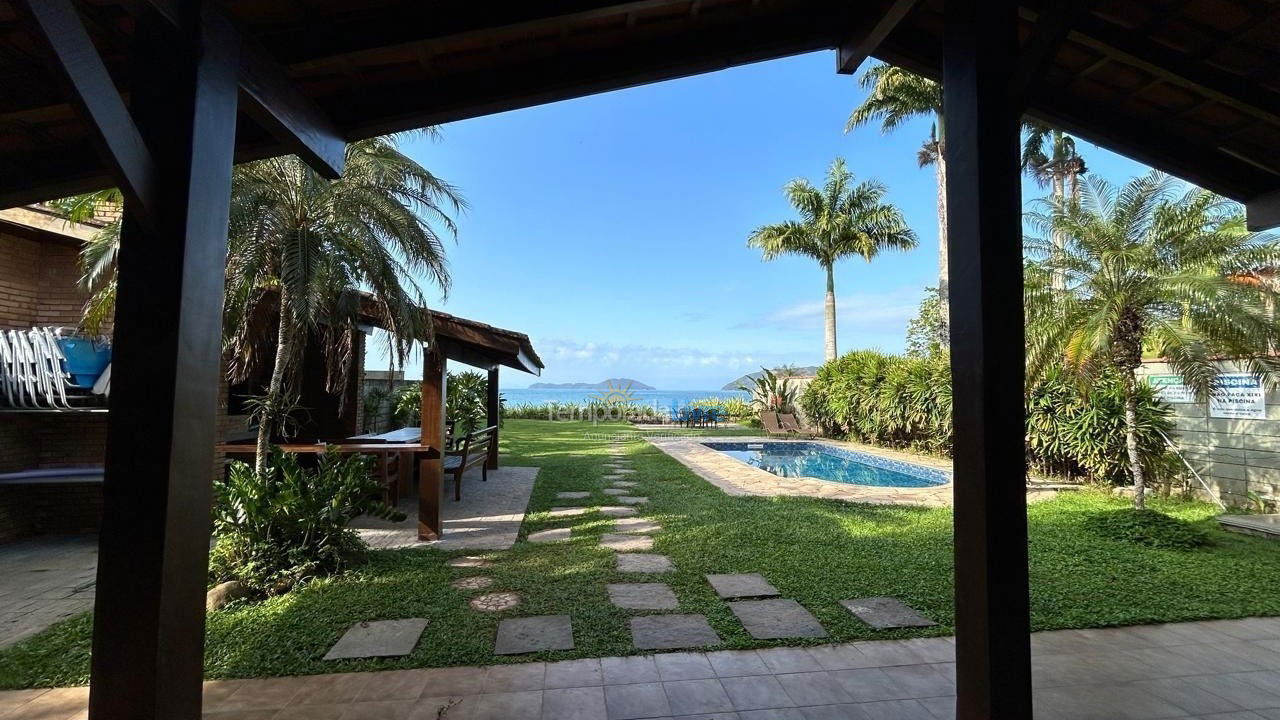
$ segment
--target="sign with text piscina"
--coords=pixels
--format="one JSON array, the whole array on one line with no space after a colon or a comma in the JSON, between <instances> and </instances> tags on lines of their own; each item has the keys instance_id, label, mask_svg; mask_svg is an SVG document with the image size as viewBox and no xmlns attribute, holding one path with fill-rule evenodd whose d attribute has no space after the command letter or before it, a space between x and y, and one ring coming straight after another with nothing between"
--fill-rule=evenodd
<instances>
[{"instance_id":1,"label":"sign with text piscina","mask_svg":"<svg viewBox=\"0 0 1280 720\"><path fill-rule=\"evenodd\" d=\"M1244 419L1266 419L1265 389L1260 379L1251 374L1243 373L1219 374L1215 381L1215 388L1209 399L1209 416L1213 418Z\"/></svg>"}]
</instances>

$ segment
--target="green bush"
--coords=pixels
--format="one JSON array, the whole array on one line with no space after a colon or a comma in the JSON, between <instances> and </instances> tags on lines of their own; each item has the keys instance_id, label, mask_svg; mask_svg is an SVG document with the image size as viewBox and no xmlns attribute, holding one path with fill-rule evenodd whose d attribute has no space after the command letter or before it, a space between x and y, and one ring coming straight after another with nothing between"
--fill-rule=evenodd
<instances>
[{"instance_id":1,"label":"green bush","mask_svg":"<svg viewBox=\"0 0 1280 720\"><path fill-rule=\"evenodd\" d=\"M213 582L239 580L258 593L273 595L287 591L310 578L338 573L364 557L367 548L357 534L347 527L350 520L364 513L401 522L406 517L378 499L384 489L373 473L373 458L358 455L344 456L331 451L319 456L316 468L304 468L296 456L273 448L267 471L260 477L248 463L231 462L226 478L215 482L213 521L216 541L210 555L210 575Z\"/></svg>"},{"instance_id":2,"label":"green bush","mask_svg":"<svg viewBox=\"0 0 1280 720\"><path fill-rule=\"evenodd\" d=\"M755 417L755 411L749 400L741 397L732 396L730 397L710 397L695 399L688 402L688 406L706 410L715 409L725 416L737 420Z\"/></svg>"},{"instance_id":3,"label":"green bush","mask_svg":"<svg viewBox=\"0 0 1280 720\"><path fill-rule=\"evenodd\" d=\"M874 351L854 351L824 365L799 401L806 414L828 434L880 445L911 448L948 456L952 451L952 394L949 359L945 353L921 357L896 356ZM1119 378L1106 374L1084 389L1059 372L1051 372L1028 393L1026 445L1029 464L1045 472L1082 477L1101 483L1119 483L1127 481L1123 394ZM1175 469L1160 432L1172 430L1169 408L1158 401L1153 390L1144 385L1139 388L1138 419L1139 454L1153 481L1171 477Z\"/></svg>"},{"instance_id":4,"label":"green bush","mask_svg":"<svg viewBox=\"0 0 1280 720\"><path fill-rule=\"evenodd\" d=\"M458 373L448 373L446 383L446 417L456 422L456 433L462 435L484 428L487 418L487 397L488 379L486 375L475 371L465 371ZM394 403L394 416L402 426L419 426L421 421L421 383L414 382L400 389ZM499 395L500 419L507 415L505 399Z\"/></svg>"},{"instance_id":5,"label":"green bush","mask_svg":"<svg viewBox=\"0 0 1280 720\"><path fill-rule=\"evenodd\" d=\"M1129 508L1092 514L1085 521L1086 526L1095 533L1113 540L1136 543L1159 548L1192 549L1206 545L1210 541L1207 533L1189 522L1152 510L1141 510Z\"/></svg>"}]
</instances>

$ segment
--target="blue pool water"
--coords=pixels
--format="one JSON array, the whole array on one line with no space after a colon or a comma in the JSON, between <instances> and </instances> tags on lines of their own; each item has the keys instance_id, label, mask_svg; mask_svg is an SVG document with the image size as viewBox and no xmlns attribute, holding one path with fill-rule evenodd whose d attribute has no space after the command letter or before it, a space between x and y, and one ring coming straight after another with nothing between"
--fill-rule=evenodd
<instances>
[{"instance_id":1,"label":"blue pool water","mask_svg":"<svg viewBox=\"0 0 1280 720\"><path fill-rule=\"evenodd\" d=\"M804 477L848 484L889 487L932 487L950 482L949 475L943 471L814 442L705 442L704 446L781 477Z\"/></svg>"}]
</instances>

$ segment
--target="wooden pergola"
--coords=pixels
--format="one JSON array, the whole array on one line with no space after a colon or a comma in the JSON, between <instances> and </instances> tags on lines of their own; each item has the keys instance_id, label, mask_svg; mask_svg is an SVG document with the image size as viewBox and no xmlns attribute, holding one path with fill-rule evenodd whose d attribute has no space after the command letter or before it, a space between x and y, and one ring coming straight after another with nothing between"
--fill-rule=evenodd
<instances>
[{"instance_id":1,"label":"wooden pergola","mask_svg":"<svg viewBox=\"0 0 1280 720\"><path fill-rule=\"evenodd\" d=\"M871 55L945 82L955 434L955 563L958 717L965 720L1032 717L1023 439L1019 118L1027 114L1245 203L1252 227L1280 225L1280 4L1275 0L914 0L372 0L368 2L217 0L0 0L0 208L118 184L127 198L120 254L113 379L94 637L90 717L183 720L199 718L211 462L231 162L295 151L327 178L341 174L345 141L816 50L836 49L838 72L852 73ZM444 370L433 352L432 375Z\"/></svg>"}]
</instances>

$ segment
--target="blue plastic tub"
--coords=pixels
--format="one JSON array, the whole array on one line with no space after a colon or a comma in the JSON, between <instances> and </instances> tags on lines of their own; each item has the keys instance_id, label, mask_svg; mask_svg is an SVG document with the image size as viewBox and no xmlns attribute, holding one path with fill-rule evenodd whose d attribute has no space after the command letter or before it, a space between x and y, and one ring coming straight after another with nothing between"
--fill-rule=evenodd
<instances>
[{"instance_id":1,"label":"blue plastic tub","mask_svg":"<svg viewBox=\"0 0 1280 720\"><path fill-rule=\"evenodd\" d=\"M86 338L59 338L57 341L61 351L66 359L66 370L72 377L72 384L83 389L91 389L96 381L111 361L111 347Z\"/></svg>"}]
</instances>

